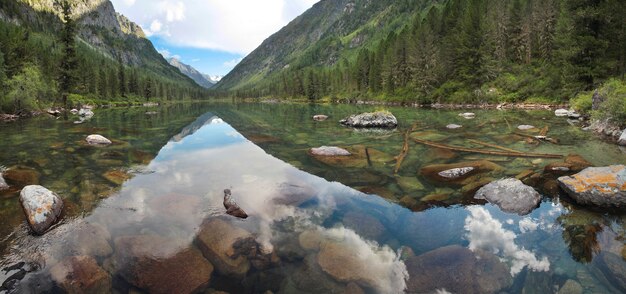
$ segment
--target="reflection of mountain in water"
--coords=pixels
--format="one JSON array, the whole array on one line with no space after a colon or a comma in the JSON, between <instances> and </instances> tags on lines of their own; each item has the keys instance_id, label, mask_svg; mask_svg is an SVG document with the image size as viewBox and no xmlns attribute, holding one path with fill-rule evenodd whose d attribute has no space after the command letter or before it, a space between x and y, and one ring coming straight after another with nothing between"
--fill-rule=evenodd
<instances>
[{"instance_id":1,"label":"reflection of mountain in water","mask_svg":"<svg viewBox=\"0 0 626 294\"><path fill-rule=\"evenodd\" d=\"M177 134L172 137L170 141L179 142L185 137L189 136L193 134L204 126L206 125L218 123L222 123L223 121L212 113L210 111L199 117L192 123L185 127Z\"/></svg>"}]
</instances>

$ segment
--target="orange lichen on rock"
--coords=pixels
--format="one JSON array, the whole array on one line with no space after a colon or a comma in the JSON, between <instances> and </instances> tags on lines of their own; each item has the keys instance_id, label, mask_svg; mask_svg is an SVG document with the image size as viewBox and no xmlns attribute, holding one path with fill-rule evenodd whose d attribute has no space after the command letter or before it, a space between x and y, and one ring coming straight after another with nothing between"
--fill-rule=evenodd
<instances>
[{"instance_id":1,"label":"orange lichen on rock","mask_svg":"<svg viewBox=\"0 0 626 294\"><path fill-rule=\"evenodd\" d=\"M559 178L560 186L573 198L578 202L584 204L592 204L600 206L626 207L626 166L622 165L615 165L615 166L592 168L588 168L579 173L572 176L563 177Z\"/></svg>"}]
</instances>

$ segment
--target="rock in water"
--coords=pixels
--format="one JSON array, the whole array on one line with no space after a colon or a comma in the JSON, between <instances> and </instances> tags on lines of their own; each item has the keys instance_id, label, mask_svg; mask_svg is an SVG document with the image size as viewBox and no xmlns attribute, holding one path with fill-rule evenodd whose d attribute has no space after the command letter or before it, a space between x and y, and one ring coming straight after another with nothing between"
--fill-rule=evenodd
<instances>
[{"instance_id":1,"label":"rock in water","mask_svg":"<svg viewBox=\"0 0 626 294\"><path fill-rule=\"evenodd\" d=\"M78 115L82 117L89 118L93 117L94 115L93 111L92 111L89 109L81 109L78 111Z\"/></svg>"},{"instance_id":2,"label":"rock in water","mask_svg":"<svg viewBox=\"0 0 626 294\"><path fill-rule=\"evenodd\" d=\"M537 206L541 199L540 194L531 187L524 184L519 179L509 178L493 182L481 188L476 194L474 198L477 199L484 199L497 206L503 211L511 213L516 213L520 215L524 215L529 213Z\"/></svg>"},{"instance_id":3,"label":"rock in water","mask_svg":"<svg viewBox=\"0 0 626 294\"><path fill-rule=\"evenodd\" d=\"M328 116L327 115L323 115L319 114L321 115L315 115L313 116L313 120L318 121L324 121L328 119Z\"/></svg>"},{"instance_id":4,"label":"rock in water","mask_svg":"<svg viewBox=\"0 0 626 294\"><path fill-rule=\"evenodd\" d=\"M450 124L445 127L448 129L458 129L463 127L460 125L454 124Z\"/></svg>"},{"instance_id":5,"label":"rock in water","mask_svg":"<svg viewBox=\"0 0 626 294\"><path fill-rule=\"evenodd\" d=\"M467 119L471 119L475 118L475 113L471 113L467 112L469 113L460 113L459 116L460 116Z\"/></svg>"},{"instance_id":6,"label":"rock in water","mask_svg":"<svg viewBox=\"0 0 626 294\"><path fill-rule=\"evenodd\" d=\"M342 148L332 146L330 147L326 146L322 146L318 148L314 148L310 149L310 153L311 155L320 156L348 156L352 154L348 151Z\"/></svg>"},{"instance_id":7,"label":"rock in water","mask_svg":"<svg viewBox=\"0 0 626 294\"><path fill-rule=\"evenodd\" d=\"M398 124L396 117L392 113L384 111L377 112L369 113L364 113L356 115L353 115L340 121L341 124L353 127L364 128L395 128Z\"/></svg>"},{"instance_id":8,"label":"rock in water","mask_svg":"<svg viewBox=\"0 0 626 294\"><path fill-rule=\"evenodd\" d=\"M518 129L521 130L527 130L534 129L535 127L531 125L522 125L518 126Z\"/></svg>"},{"instance_id":9,"label":"rock in water","mask_svg":"<svg viewBox=\"0 0 626 294\"><path fill-rule=\"evenodd\" d=\"M89 135L86 139L86 141L90 144L103 145L107 145L112 143L110 140L100 135L94 134L96 135Z\"/></svg>"},{"instance_id":10,"label":"rock in water","mask_svg":"<svg viewBox=\"0 0 626 294\"><path fill-rule=\"evenodd\" d=\"M225 189L224 192L224 199L223 204L224 206L227 210L227 214L234 216L239 218L246 219L248 216L243 209L241 209L232 196L231 193L230 189Z\"/></svg>"},{"instance_id":11,"label":"rock in water","mask_svg":"<svg viewBox=\"0 0 626 294\"><path fill-rule=\"evenodd\" d=\"M609 207L626 208L626 166L622 165L615 165L606 167L594 167L586 168L581 172L572 176L565 176L558 179L559 185L575 200L580 204L604 207Z\"/></svg>"},{"instance_id":12,"label":"rock in water","mask_svg":"<svg viewBox=\"0 0 626 294\"><path fill-rule=\"evenodd\" d=\"M60 197L53 192L41 186L31 185L23 188L20 194L20 201L30 226L35 233L41 235L55 222L61 213L63 206L63 202Z\"/></svg>"},{"instance_id":13,"label":"rock in water","mask_svg":"<svg viewBox=\"0 0 626 294\"><path fill-rule=\"evenodd\" d=\"M618 144L622 146L626 146L626 129L624 129L619 139L618 140Z\"/></svg>"},{"instance_id":14,"label":"rock in water","mask_svg":"<svg viewBox=\"0 0 626 294\"><path fill-rule=\"evenodd\" d=\"M215 218L204 221L197 235L196 243L204 256L214 265L218 272L224 275L236 277L244 277L250 268L250 263L246 256L237 255L233 246L240 240L252 237L252 234L245 230L235 226L223 220Z\"/></svg>"},{"instance_id":15,"label":"rock in water","mask_svg":"<svg viewBox=\"0 0 626 294\"><path fill-rule=\"evenodd\" d=\"M568 116L569 112L568 110L564 109L558 109L555 111L555 115L559 117L563 117Z\"/></svg>"},{"instance_id":16,"label":"rock in water","mask_svg":"<svg viewBox=\"0 0 626 294\"><path fill-rule=\"evenodd\" d=\"M0 191L4 190L9 188L9 186L4 179L2 175L2 173L0 173Z\"/></svg>"},{"instance_id":17,"label":"rock in water","mask_svg":"<svg viewBox=\"0 0 626 294\"><path fill-rule=\"evenodd\" d=\"M65 259L51 268L50 273L53 280L67 293L105 293L111 291L111 278L107 272L100 268L94 258L87 256L74 256Z\"/></svg>"},{"instance_id":18,"label":"rock in water","mask_svg":"<svg viewBox=\"0 0 626 294\"><path fill-rule=\"evenodd\" d=\"M473 171L475 167L463 167L461 168L455 168L439 172L438 175L444 178L449 179L456 179L462 177L467 174Z\"/></svg>"}]
</instances>

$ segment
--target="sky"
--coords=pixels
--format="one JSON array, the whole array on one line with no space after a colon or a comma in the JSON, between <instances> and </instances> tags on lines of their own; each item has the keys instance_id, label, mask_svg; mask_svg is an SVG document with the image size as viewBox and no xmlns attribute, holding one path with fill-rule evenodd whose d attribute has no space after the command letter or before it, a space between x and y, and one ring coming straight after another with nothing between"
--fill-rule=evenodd
<instances>
[{"instance_id":1,"label":"sky","mask_svg":"<svg viewBox=\"0 0 626 294\"><path fill-rule=\"evenodd\" d=\"M140 25L157 50L165 57L175 57L204 73L211 75L225 75L245 56L255 49L268 37L279 30L320 0L129 0L112 0L116 10Z\"/></svg>"}]
</instances>

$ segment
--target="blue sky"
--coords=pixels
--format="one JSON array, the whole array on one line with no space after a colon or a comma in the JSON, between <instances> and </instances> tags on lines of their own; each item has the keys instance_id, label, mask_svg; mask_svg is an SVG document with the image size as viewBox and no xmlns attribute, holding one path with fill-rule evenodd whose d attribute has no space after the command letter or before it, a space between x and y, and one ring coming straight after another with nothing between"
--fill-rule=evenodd
<instances>
[{"instance_id":1,"label":"blue sky","mask_svg":"<svg viewBox=\"0 0 626 294\"><path fill-rule=\"evenodd\" d=\"M276 32L319 0L155 0L112 0L116 10L141 26L158 51L167 57L177 57L183 62L191 65L202 72L211 75L225 75L245 56L261 44L267 37Z\"/></svg>"}]
</instances>

